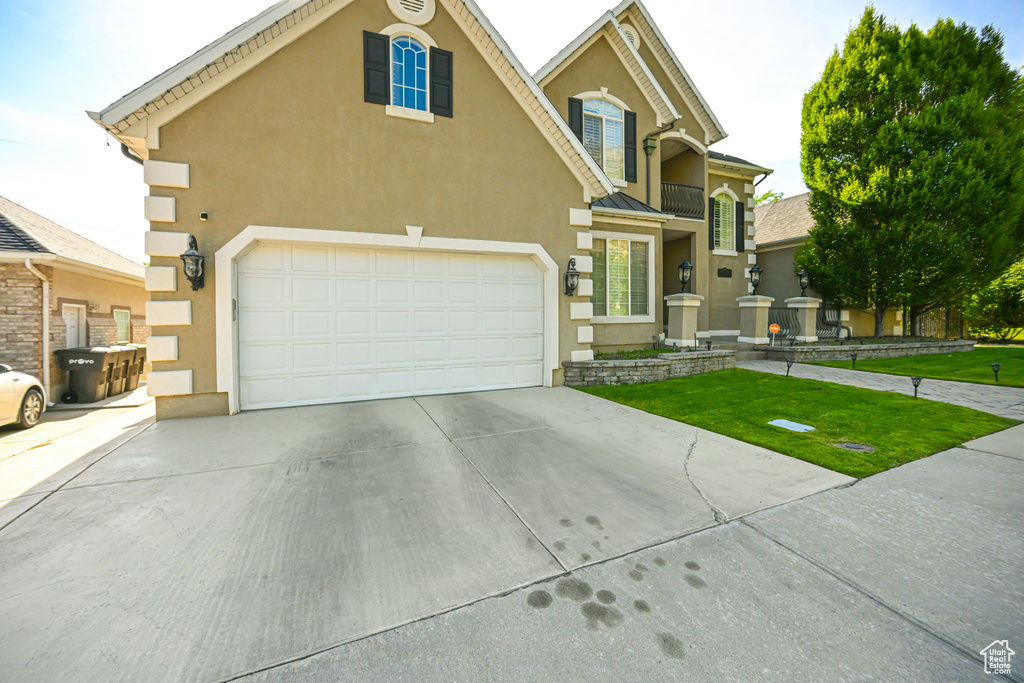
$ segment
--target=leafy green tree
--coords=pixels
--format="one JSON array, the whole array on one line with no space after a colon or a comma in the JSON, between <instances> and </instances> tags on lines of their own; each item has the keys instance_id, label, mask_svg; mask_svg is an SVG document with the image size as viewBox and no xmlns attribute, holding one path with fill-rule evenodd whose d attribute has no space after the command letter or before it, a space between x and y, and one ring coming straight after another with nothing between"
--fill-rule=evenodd
<instances>
[{"instance_id":1,"label":"leafy green tree","mask_svg":"<svg viewBox=\"0 0 1024 683\"><path fill-rule=\"evenodd\" d=\"M1001 340L1012 339L1024 332L1024 259L1014 264L1001 276L969 299L965 312L969 326L976 331L987 334Z\"/></svg>"},{"instance_id":2,"label":"leafy green tree","mask_svg":"<svg viewBox=\"0 0 1024 683\"><path fill-rule=\"evenodd\" d=\"M821 78L804 97L802 121L802 172L812 194L809 206L817 225L797 255L798 267L808 267L814 288L838 303L874 310L876 336L882 336L884 315L893 307L908 306L915 318L930 309L962 298L990 281L1024 252L1024 78L1002 59L1003 37L992 26L979 30L942 19L926 34L913 25L903 32L870 7L827 62Z\"/></svg>"},{"instance_id":3,"label":"leafy green tree","mask_svg":"<svg viewBox=\"0 0 1024 683\"><path fill-rule=\"evenodd\" d=\"M784 193L776 191L769 190L764 193L755 197L755 205L758 206L776 201L784 197Z\"/></svg>"}]
</instances>

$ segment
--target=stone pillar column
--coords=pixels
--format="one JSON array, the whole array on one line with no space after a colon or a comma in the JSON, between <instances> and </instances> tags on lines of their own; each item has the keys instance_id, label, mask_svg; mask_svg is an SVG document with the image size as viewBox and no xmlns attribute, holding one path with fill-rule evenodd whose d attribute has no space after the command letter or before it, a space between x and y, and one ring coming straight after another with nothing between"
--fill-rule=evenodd
<instances>
[{"instance_id":1,"label":"stone pillar column","mask_svg":"<svg viewBox=\"0 0 1024 683\"><path fill-rule=\"evenodd\" d=\"M666 341L668 345L676 344L682 347L697 347L696 335L699 309L704 297L696 294L681 293L663 297L667 303L669 315L668 322L668 331Z\"/></svg>"},{"instance_id":2,"label":"stone pillar column","mask_svg":"<svg viewBox=\"0 0 1024 683\"><path fill-rule=\"evenodd\" d=\"M758 295L749 295L736 298L740 308L740 325L741 329L738 343L769 344L770 340L768 329L769 309L775 298Z\"/></svg>"},{"instance_id":3,"label":"stone pillar column","mask_svg":"<svg viewBox=\"0 0 1024 683\"><path fill-rule=\"evenodd\" d=\"M823 300L813 297L795 297L784 300L789 309L797 309L802 334L796 337L797 342L816 342L818 338L816 333L817 329L817 312Z\"/></svg>"}]
</instances>

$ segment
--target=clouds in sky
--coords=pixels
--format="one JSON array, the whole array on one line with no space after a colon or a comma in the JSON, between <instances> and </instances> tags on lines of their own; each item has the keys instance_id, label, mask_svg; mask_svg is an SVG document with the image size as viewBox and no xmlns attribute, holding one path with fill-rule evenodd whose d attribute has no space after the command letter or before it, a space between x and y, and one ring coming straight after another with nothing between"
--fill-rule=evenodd
<instances>
[{"instance_id":1,"label":"clouds in sky","mask_svg":"<svg viewBox=\"0 0 1024 683\"><path fill-rule=\"evenodd\" d=\"M44 3L0 0L0 141L0 194L133 259L142 260L142 235L148 226L142 217L143 186L140 167L121 157L118 144L85 116L84 109L99 110L266 8L269 0L60 0ZM742 0L693 1L647 0L647 7L730 136L713 148L777 170L762 186L794 194L804 191L799 169L799 129L801 97L818 76L827 57L864 10L860 2L777 0L771 3ZM612 0L477 0L480 6L530 71L535 71L616 2ZM875 6L897 23L929 26L941 15L978 26L991 22L1005 34L1010 64L1024 64L1024 3L1013 0L978 0L968 3L945 0L876 0Z\"/></svg>"}]
</instances>

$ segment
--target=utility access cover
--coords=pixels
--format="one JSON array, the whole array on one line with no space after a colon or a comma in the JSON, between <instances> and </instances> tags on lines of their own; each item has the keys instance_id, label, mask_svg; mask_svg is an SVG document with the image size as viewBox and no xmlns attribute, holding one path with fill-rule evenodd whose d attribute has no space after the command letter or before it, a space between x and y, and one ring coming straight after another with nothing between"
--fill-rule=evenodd
<instances>
[{"instance_id":1,"label":"utility access cover","mask_svg":"<svg viewBox=\"0 0 1024 683\"><path fill-rule=\"evenodd\" d=\"M806 432L815 431L814 427L809 426L783 419L777 419L769 422L768 424L786 429L790 431L799 432Z\"/></svg>"}]
</instances>

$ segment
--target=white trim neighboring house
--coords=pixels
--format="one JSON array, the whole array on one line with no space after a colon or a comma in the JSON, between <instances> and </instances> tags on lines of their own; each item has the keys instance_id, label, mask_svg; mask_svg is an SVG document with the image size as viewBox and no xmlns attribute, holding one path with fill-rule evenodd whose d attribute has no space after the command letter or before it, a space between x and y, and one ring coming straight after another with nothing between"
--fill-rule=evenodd
<instances>
[{"instance_id":1,"label":"white trim neighboring house","mask_svg":"<svg viewBox=\"0 0 1024 683\"><path fill-rule=\"evenodd\" d=\"M379 248L530 256L543 273L544 325L544 386L552 387L552 372L560 367L558 351L559 303L559 267L540 244L530 243L432 237L423 237L421 228L409 226L406 235L251 225L243 230L215 253L216 279L216 323L217 391L228 394L229 412L234 414L240 411L238 348L238 327L235 313L238 294L238 261L260 242L272 242Z\"/></svg>"}]
</instances>

